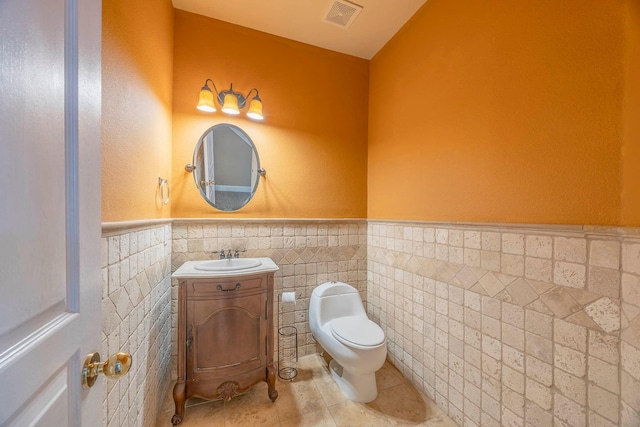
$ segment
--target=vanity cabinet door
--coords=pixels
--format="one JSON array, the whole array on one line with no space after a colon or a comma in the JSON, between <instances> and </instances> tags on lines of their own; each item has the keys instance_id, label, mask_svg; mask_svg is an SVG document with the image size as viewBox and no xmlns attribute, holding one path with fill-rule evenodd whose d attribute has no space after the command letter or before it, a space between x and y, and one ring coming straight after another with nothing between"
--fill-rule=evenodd
<instances>
[{"instance_id":1,"label":"vanity cabinet door","mask_svg":"<svg viewBox=\"0 0 640 427\"><path fill-rule=\"evenodd\" d=\"M200 381L218 379L241 374L267 366L267 317L266 291L250 295L236 295L224 298L203 300L187 300L187 377L188 381Z\"/></svg>"}]
</instances>

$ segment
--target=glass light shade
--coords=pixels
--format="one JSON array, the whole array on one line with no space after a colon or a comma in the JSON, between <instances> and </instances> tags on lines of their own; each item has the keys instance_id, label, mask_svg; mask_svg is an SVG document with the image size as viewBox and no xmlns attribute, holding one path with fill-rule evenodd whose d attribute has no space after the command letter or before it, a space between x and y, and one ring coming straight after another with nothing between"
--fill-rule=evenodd
<instances>
[{"instance_id":1,"label":"glass light shade","mask_svg":"<svg viewBox=\"0 0 640 427\"><path fill-rule=\"evenodd\" d=\"M208 112L216 112L216 107L215 107L213 94L209 88L205 86L201 91L199 96L199 100L197 105L197 109L201 111Z\"/></svg>"},{"instance_id":2,"label":"glass light shade","mask_svg":"<svg viewBox=\"0 0 640 427\"><path fill-rule=\"evenodd\" d=\"M250 103L249 110L247 113L247 116L252 119L257 120L264 120L262 108L262 103L260 99L257 96L252 99Z\"/></svg>"},{"instance_id":3,"label":"glass light shade","mask_svg":"<svg viewBox=\"0 0 640 427\"><path fill-rule=\"evenodd\" d=\"M229 93L224 96L224 100L223 104L222 111L228 114L236 115L240 113L238 106L238 98L234 95Z\"/></svg>"}]
</instances>

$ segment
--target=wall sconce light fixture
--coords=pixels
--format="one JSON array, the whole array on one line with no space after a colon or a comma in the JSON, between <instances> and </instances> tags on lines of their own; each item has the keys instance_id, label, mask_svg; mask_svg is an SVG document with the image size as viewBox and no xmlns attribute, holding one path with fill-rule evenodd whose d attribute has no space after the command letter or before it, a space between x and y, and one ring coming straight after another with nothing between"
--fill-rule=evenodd
<instances>
[{"instance_id":1,"label":"wall sconce light fixture","mask_svg":"<svg viewBox=\"0 0 640 427\"><path fill-rule=\"evenodd\" d=\"M222 111L227 114L236 115L240 114L240 110L246 106L246 101L254 90L256 95L250 100L249 109L247 113L248 117L255 120L263 120L262 106L262 102L258 95L258 90L254 87L248 92L246 96L233 90L232 83L229 90L219 92L211 79L207 79L200 92L197 108L201 111L208 112L215 112L216 108L214 100L214 94L208 84L210 81L215 92L218 103L222 106Z\"/></svg>"}]
</instances>

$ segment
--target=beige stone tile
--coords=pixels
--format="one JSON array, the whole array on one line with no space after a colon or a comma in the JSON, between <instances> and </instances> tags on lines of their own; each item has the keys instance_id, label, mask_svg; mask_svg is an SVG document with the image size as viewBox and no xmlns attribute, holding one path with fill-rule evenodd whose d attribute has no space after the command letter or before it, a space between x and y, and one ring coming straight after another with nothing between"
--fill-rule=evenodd
<instances>
[{"instance_id":1,"label":"beige stone tile","mask_svg":"<svg viewBox=\"0 0 640 427\"><path fill-rule=\"evenodd\" d=\"M529 235L531 236L526 236L525 245L526 243L526 255L539 258L552 258L552 238L548 236Z\"/></svg>"},{"instance_id":2,"label":"beige stone tile","mask_svg":"<svg viewBox=\"0 0 640 427\"><path fill-rule=\"evenodd\" d=\"M465 230L464 233L464 246L469 248L478 249L482 249L481 242L482 242L481 237L481 232L477 231Z\"/></svg>"},{"instance_id":3,"label":"beige stone tile","mask_svg":"<svg viewBox=\"0 0 640 427\"><path fill-rule=\"evenodd\" d=\"M302 381L295 381L291 383L279 383L279 395L275 403L278 415L279 421L302 417L303 415L323 409L325 405L323 400L313 381L310 378Z\"/></svg>"},{"instance_id":4,"label":"beige stone tile","mask_svg":"<svg viewBox=\"0 0 640 427\"><path fill-rule=\"evenodd\" d=\"M530 279L546 282L552 282L553 274L552 276L553 266L553 262L549 259L536 258L528 256L525 259L525 278Z\"/></svg>"},{"instance_id":5,"label":"beige stone tile","mask_svg":"<svg viewBox=\"0 0 640 427\"><path fill-rule=\"evenodd\" d=\"M554 237L554 259L561 261L565 261L579 263L585 263L587 258L587 248L586 239L580 238L576 238Z\"/></svg>"},{"instance_id":6,"label":"beige stone tile","mask_svg":"<svg viewBox=\"0 0 640 427\"><path fill-rule=\"evenodd\" d=\"M225 424L237 426L263 426L275 424L279 423L277 409L275 404L267 398L266 384L263 383L253 387L246 394L237 397L224 404L225 420Z\"/></svg>"},{"instance_id":7,"label":"beige stone tile","mask_svg":"<svg viewBox=\"0 0 640 427\"><path fill-rule=\"evenodd\" d=\"M530 333L525 333L525 340L526 353L539 359L547 363L553 363L553 354L552 341Z\"/></svg>"},{"instance_id":8,"label":"beige stone tile","mask_svg":"<svg viewBox=\"0 0 640 427\"><path fill-rule=\"evenodd\" d=\"M589 352L590 355L611 363L618 363L619 357L619 352L618 347L619 339L615 336L592 330L588 330Z\"/></svg>"},{"instance_id":9,"label":"beige stone tile","mask_svg":"<svg viewBox=\"0 0 640 427\"><path fill-rule=\"evenodd\" d=\"M482 309L481 308L483 316L488 316L496 319L500 319L501 315L501 301L497 299L483 296L481 301Z\"/></svg>"},{"instance_id":10,"label":"beige stone tile","mask_svg":"<svg viewBox=\"0 0 640 427\"><path fill-rule=\"evenodd\" d=\"M336 425L328 408L322 408L324 409L305 414L299 417L280 421L280 427L335 427Z\"/></svg>"},{"instance_id":11,"label":"beige stone tile","mask_svg":"<svg viewBox=\"0 0 640 427\"><path fill-rule=\"evenodd\" d=\"M497 421L488 414L487 412L483 411L481 414L481 420L480 425L483 427L500 427L501 423Z\"/></svg>"},{"instance_id":12,"label":"beige stone tile","mask_svg":"<svg viewBox=\"0 0 640 427\"><path fill-rule=\"evenodd\" d=\"M589 426L592 427L616 427L617 423L614 423L610 421L596 413L590 410L588 415L589 421Z\"/></svg>"},{"instance_id":13,"label":"beige stone tile","mask_svg":"<svg viewBox=\"0 0 640 427\"><path fill-rule=\"evenodd\" d=\"M621 365L627 373L628 373L637 380L640 380L640 350L634 347L623 341L621 344Z\"/></svg>"},{"instance_id":14,"label":"beige stone tile","mask_svg":"<svg viewBox=\"0 0 640 427\"><path fill-rule=\"evenodd\" d=\"M627 273L623 273L622 278L621 288L622 292L622 301L640 308L640 277Z\"/></svg>"},{"instance_id":15,"label":"beige stone tile","mask_svg":"<svg viewBox=\"0 0 640 427\"><path fill-rule=\"evenodd\" d=\"M486 293L490 296L494 296L500 292L505 288L505 285L498 279L494 273L490 272L481 277L479 280L480 285L485 289Z\"/></svg>"},{"instance_id":16,"label":"beige stone tile","mask_svg":"<svg viewBox=\"0 0 640 427\"><path fill-rule=\"evenodd\" d=\"M554 340L555 342L582 352L586 352L587 348L587 330L585 327L578 325L559 319L554 319Z\"/></svg>"},{"instance_id":17,"label":"beige stone tile","mask_svg":"<svg viewBox=\"0 0 640 427\"><path fill-rule=\"evenodd\" d=\"M554 401L554 416L563 421L569 426L581 427L586 426L586 417L585 408L559 394L555 394Z\"/></svg>"},{"instance_id":18,"label":"beige stone tile","mask_svg":"<svg viewBox=\"0 0 640 427\"><path fill-rule=\"evenodd\" d=\"M527 400L525 405L526 409L526 417L527 427L548 427L552 425L552 414L548 411L542 408L533 402Z\"/></svg>"},{"instance_id":19,"label":"beige stone tile","mask_svg":"<svg viewBox=\"0 0 640 427\"><path fill-rule=\"evenodd\" d=\"M571 323L585 327L592 330L602 331L602 328L589 317L584 311L585 310L581 310L567 317L566 316L566 320Z\"/></svg>"},{"instance_id":20,"label":"beige stone tile","mask_svg":"<svg viewBox=\"0 0 640 427\"><path fill-rule=\"evenodd\" d=\"M519 306L523 307L538 298L538 293L528 284L526 280L520 278L511 283L507 288L507 291L509 294Z\"/></svg>"},{"instance_id":21,"label":"beige stone tile","mask_svg":"<svg viewBox=\"0 0 640 427\"><path fill-rule=\"evenodd\" d=\"M503 366L502 371L502 383L513 390L521 394L525 394L525 378L524 374L514 369L507 366ZM466 395L466 389L465 392Z\"/></svg>"},{"instance_id":22,"label":"beige stone tile","mask_svg":"<svg viewBox=\"0 0 640 427\"><path fill-rule=\"evenodd\" d=\"M564 346L556 344L554 347L554 366L559 368L569 373L578 377L584 376L586 372L586 356L584 353L576 351Z\"/></svg>"},{"instance_id":23,"label":"beige stone tile","mask_svg":"<svg viewBox=\"0 0 640 427\"><path fill-rule=\"evenodd\" d=\"M477 249L464 248L464 264L470 267L474 267L479 268L481 265L481 250Z\"/></svg>"},{"instance_id":24,"label":"beige stone tile","mask_svg":"<svg viewBox=\"0 0 640 427\"><path fill-rule=\"evenodd\" d=\"M617 423L619 419L619 400L618 396L592 384L590 384L588 394L589 408L613 422Z\"/></svg>"},{"instance_id":25,"label":"beige stone tile","mask_svg":"<svg viewBox=\"0 0 640 427\"><path fill-rule=\"evenodd\" d=\"M415 425L426 421L434 416L441 415L441 411L437 409L436 404L424 397L410 385L405 383L391 388L386 389L380 392L376 400L366 405L373 410L386 416L392 425Z\"/></svg>"},{"instance_id":26,"label":"beige stone tile","mask_svg":"<svg viewBox=\"0 0 640 427\"><path fill-rule=\"evenodd\" d=\"M554 283L561 286L581 289L585 287L586 281L586 269L584 265L565 262L555 262L553 271Z\"/></svg>"},{"instance_id":27,"label":"beige stone tile","mask_svg":"<svg viewBox=\"0 0 640 427\"><path fill-rule=\"evenodd\" d=\"M503 343L509 346L516 348L517 350L524 351L525 349L525 339L524 330L510 325L506 323L502 323L502 337Z\"/></svg>"},{"instance_id":28,"label":"beige stone tile","mask_svg":"<svg viewBox=\"0 0 640 427\"><path fill-rule=\"evenodd\" d=\"M328 408L334 421L337 426L342 427L363 426L361 427L372 426L388 426L392 425L390 420L382 413L373 409L366 405L353 402L348 399L340 403L333 405Z\"/></svg>"},{"instance_id":29,"label":"beige stone tile","mask_svg":"<svg viewBox=\"0 0 640 427\"><path fill-rule=\"evenodd\" d=\"M553 369L552 365L544 362L540 360L533 357L526 357L526 375L529 377L546 386L551 386L553 382Z\"/></svg>"},{"instance_id":30,"label":"beige stone tile","mask_svg":"<svg viewBox=\"0 0 640 427\"><path fill-rule=\"evenodd\" d=\"M598 240L590 241L590 257L589 261L590 265L607 268L618 269L620 268L620 243L616 241Z\"/></svg>"},{"instance_id":31,"label":"beige stone tile","mask_svg":"<svg viewBox=\"0 0 640 427\"><path fill-rule=\"evenodd\" d=\"M501 321L488 316L482 316L482 324L481 331L485 334L493 338L500 340L501 338Z\"/></svg>"},{"instance_id":32,"label":"beige stone tile","mask_svg":"<svg viewBox=\"0 0 640 427\"><path fill-rule=\"evenodd\" d=\"M552 405L552 393L549 387L543 385L531 379L527 378L526 383L526 398L533 402L541 408L547 411L551 409Z\"/></svg>"},{"instance_id":33,"label":"beige stone tile","mask_svg":"<svg viewBox=\"0 0 640 427\"><path fill-rule=\"evenodd\" d=\"M548 282L535 280L533 279L526 279L527 283L535 290L538 295L541 295L549 291L555 287L557 286L553 284Z\"/></svg>"},{"instance_id":34,"label":"beige stone tile","mask_svg":"<svg viewBox=\"0 0 640 427\"><path fill-rule=\"evenodd\" d=\"M326 374L328 375L313 379L315 385L323 400L326 406L331 406L342 402L347 399L342 393L338 386L333 379L329 373ZM378 390L380 390L380 386L378 384Z\"/></svg>"},{"instance_id":35,"label":"beige stone tile","mask_svg":"<svg viewBox=\"0 0 640 427\"><path fill-rule=\"evenodd\" d=\"M502 343L498 340L490 337L486 335L483 335L482 340L482 346L483 356L487 355L494 359L498 361L501 359L502 347ZM483 357L483 368L484 364L485 358ZM493 369L490 370L493 371Z\"/></svg>"},{"instance_id":36,"label":"beige stone tile","mask_svg":"<svg viewBox=\"0 0 640 427\"><path fill-rule=\"evenodd\" d=\"M501 267L501 253L496 251L492 251L482 250L481 253L481 268L486 270L495 272L499 272Z\"/></svg>"},{"instance_id":37,"label":"beige stone tile","mask_svg":"<svg viewBox=\"0 0 640 427\"><path fill-rule=\"evenodd\" d=\"M634 410L640 413L640 381L637 380L629 375L626 371L621 371L621 394L622 400Z\"/></svg>"},{"instance_id":38,"label":"beige stone tile","mask_svg":"<svg viewBox=\"0 0 640 427\"><path fill-rule=\"evenodd\" d=\"M376 379L378 390L382 390L393 387L397 386L405 382L406 380L394 365L387 361L386 360L382 368L376 372Z\"/></svg>"},{"instance_id":39,"label":"beige stone tile","mask_svg":"<svg viewBox=\"0 0 640 427\"><path fill-rule=\"evenodd\" d=\"M520 306L514 304L506 303L502 303L502 320L506 323L520 329L524 329L524 309Z\"/></svg>"},{"instance_id":40,"label":"beige stone tile","mask_svg":"<svg viewBox=\"0 0 640 427\"><path fill-rule=\"evenodd\" d=\"M620 271L618 270L604 268L591 266L588 273L588 284L587 289L591 292L615 299L620 298Z\"/></svg>"},{"instance_id":41,"label":"beige stone tile","mask_svg":"<svg viewBox=\"0 0 640 427\"><path fill-rule=\"evenodd\" d=\"M422 423L416 425L416 426L427 427L459 427L455 422L445 415L441 414L426 421Z\"/></svg>"},{"instance_id":42,"label":"beige stone tile","mask_svg":"<svg viewBox=\"0 0 640 427\"><path fill-rule=\"evenodd\" d=\"M522 372L524 371L525 357L523 352L503 344L503 351L502 360L505 365Z\"/></svg>"},{"instance_id":43,"label":"beige stone tile","mask_svg":"<svg viewBox=\"0 0 640 427\"><path fill-rule=\"evenodd\" d=\"M490 251L500 251L501 247L501 237L500 233L494 232L482 232L482 249Z\"/></svg>"},{"instance_id":44,"label":"beige stone tile","mask_svg":"<svg viewBox=\"0 0 640 427\"><path fill-rule=\"evenodd\" d=\"M531 310L525 310L526 318L526 331L543 337L547 339L551 339L553 335L553 317Z\"/></svg>"},{"instance_id":45,"label":"beige stone tile","mask_svg":"<svg viewBox=\"0 0 640 427\"><path fill-rule=\"evenodd\" d=\"M622 243L622 270L629 273L640 274L640 244Z\"/></svg>"},{"instance_id":46,"label":"beige stone tile","mask_svg":"<svg viewBox=\"0 0 640 427\"><path fill-rule=\"evenodd\" d=\"M221 401L213 401L189 407L185 409L184 417L180 427L204 427L206 426L221 427L225 426L225 418L224 403ZM168 427L172 426L171 419L173 415L173 411L161 413L157 420L156 427ZM277 416L272 422L277 422Z\"/></svg>"},{"instance_id":47,"label":"beige stone tile","mask_svg":"<svg viewBox=\"0 0 640 427\"><path fill-rule=\"evenodd\" d=\"M611 333L620 330L620 309L618 305L609 298L603 297L587 306L584 310L587 315L601 328L606 332Z\"/></svg>"},{"instance_id":48,"label":"beige stone tile","mask_svg":"<svg viewBox=\"0 0 640 427\"><path fill-rule=\"evenodd\" d=\"M505 407L510 409L515 414L519 417L524 417L524 408L525 402L524 395L516 392L505 386L503 386L502 393L502 403Z\"/></svg>"},{"instance_id":49,"label":"beige stone tile","mask_svg":"<svg viewBox=\"0 0 640 427\"><path fill-rule=\"evenodd\" d=\"M561 370L555 368L554 373L554 383L557 389L566 397L584 406L586 403L587 390L585 381Z\"/></svg>"},{"instance_id":50,"label":"beige stone tile","mask_svg":"<svg viewBox=\"0 0 640 427\"><path fill-rule=\"evenodd\" d=\"M623 427L634 427L640 425L640 411L636 411L623 401L621 403L621 421L620 425Z\"/></svg>"},{"instance_id":51,"label":"beige stone tile","mask_svg":"<svg viewBox=\"0 0 640 427\"><path fill-rule=\"evenodd\" d=\"M614 394L619 394L620 387L618 377L618 365L610 364L594 357L590 356L588 360L588 380Z\"/></svg>"},{"instance_id":52,"label":"beige stone tile","mask_svg":"<svg viewBox=\"0 0 640 427\"><path fill-rule=\"evenodd\" d=\"M523 234L507 233L502 233L502 251L507 254L524 255L525 250L525 240Z\"/></svg>"},{"instance_id":53,"label":"beige stone tile","mask_svg":"<svg viewBox=\"0 0 640 427\"><path fill-rule=\"evenodd\" d=\"M524 256L522 255L502 254L501 259L501 272L505 274L516 276L524 276Z\"/></svg>"},{"instance_id":54,"label":"beige stone tile","mask_svg":"<svg viewBox=\"0 0 640 427\"><path fill-rule=\"evenodd\" d=\"M491 395L483 393L482 398L482 403L481 407L483 411L495 419L500 419L501 411L501 406L498 400L494 399L494 397L499 398L500 392Z\"/></svg>"}]
</instances>

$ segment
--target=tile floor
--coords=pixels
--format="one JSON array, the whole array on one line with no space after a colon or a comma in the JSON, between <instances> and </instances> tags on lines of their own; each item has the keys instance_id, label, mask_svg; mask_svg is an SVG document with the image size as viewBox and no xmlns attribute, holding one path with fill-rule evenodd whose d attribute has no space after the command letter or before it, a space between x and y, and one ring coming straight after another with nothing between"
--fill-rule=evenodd
<instances>
[{"instance_id":1,"label":"tile floor","mask_svg":"<svg viewBox=\"0 0 640 427\"><path fill-rule=\"evenodd\" d=\"M252 426L261 427L282 426L352 427L405 426L454 427L455 423L438 408L435 403L418 392L391 363L387 362L377 374L378 396L373 402L366 404L353 403L345 398L332 378L324 358L318 354L301 357L297 365L298 375L293 382L278 380L276 385L279 395L274 404L268 399L266 383L259 383L246 393L227 402L206 400L194 398L188 400L184 419L180 427L223 427ZM170 427L173 411L172 383L158 416L157 427Z\"/></svg>"}]
</instances>

